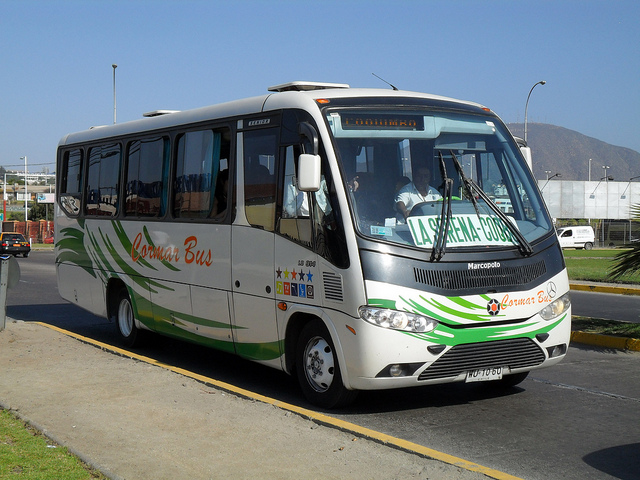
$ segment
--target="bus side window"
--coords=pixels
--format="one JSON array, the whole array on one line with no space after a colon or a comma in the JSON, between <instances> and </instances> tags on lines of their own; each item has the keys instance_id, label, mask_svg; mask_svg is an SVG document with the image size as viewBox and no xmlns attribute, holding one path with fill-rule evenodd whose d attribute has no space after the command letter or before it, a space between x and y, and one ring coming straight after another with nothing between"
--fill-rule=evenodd
<instances>
[{"instance_id":1,"label":"bus side window","mask_svg":"<svg viewBox=\"0 0 640 480\"><path fill-rule=\"evenodd\" d=\"M121 148L119 144L110 144L91 148L89 151L89 163L87 175L87 196L85 202L85 213L89 215L108 216L116 216L118 212L118 200L121 154Z\"/></svg>"},{"instance_id":2,"label":"bus side window","mask_svg":"<svg viewBox=\"0 0 640 480\"><path fill-rule=\"evenodd\" d=\"M222 168L226 169L230 148L229 133L228 129L192 131L185 133L178 138L176 155L176 170L173 182L173 215L177 218L193 218L197 219L216 218L224 211L219 204L221 198L216 199L216 187L221 184L218 180Z\"/></svg>"},{"instance_id":3,"label":"bus side window","mask_svg":"<svg viewBox=\"0 0 640 480\"><path fill-rule=\"evenodd\" d=\"M83 153L81 149L74 149L63 154L63 158L61 170L61 175L59 200L61 208L68 214L74 216L79 215L81 207L82 187L82 163Z\"/></svg>"},{"instance_id":4,"label":"bus side window","mask_svg":"<svg viewBox=\"0 0 640 480\"><path fill-rule=\"evenodd\" d=\"M276 182L275 168L277 153L278 128L244 132L244 174L245 212L247 220L251 225L269 231L275 231L275 202Z\"/></svg>"},{"instance_id":5,"label":"bus side window","mask_svg":"<svg viewBox=\"0 0 640 480\"><path fill-rule=\"evenodd\" d=\"M127 164L125 184L125 215L130 216L160 217L164 215L166 207L166 175L169 159L169 137L157 137L149 139L132 141L129 145L127 152Z\"/></svg>"},{"instance_id":6,"label":"bus side window","mask_svg":"<svg viewBox=\"0 0 640 480\"><path fill-rule=\"evenodd\" d=\"M283 198L282 207L282 214L278 226L278 232L283 235L296 241L310 248L313 247L309 200L309 193L299 191L297 186L296 175L296 161L300 153L300 147L291 145L284 148L284 177L282 191Z\"/></svg>"}]
</instances>

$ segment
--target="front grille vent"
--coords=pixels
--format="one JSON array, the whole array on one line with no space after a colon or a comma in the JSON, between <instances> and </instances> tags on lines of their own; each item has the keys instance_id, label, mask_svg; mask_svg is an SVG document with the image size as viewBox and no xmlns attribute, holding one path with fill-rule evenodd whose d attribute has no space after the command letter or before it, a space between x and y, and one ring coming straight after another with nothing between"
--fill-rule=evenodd
<instances>
[{"instance_id":1,"label":"front grille vent","mask_svg":"<svg viewBox=\"0 0 640 480\"><path fill-rule=\"evenodd\" d=\"M525 338L514 339L459 345L453 347L423 372L419 375L419 380L429 380L455 377L465 372L482 368L503 367L507 366L513 369L518 368L531 367L541 364L545 359L545 355L539 346L530 339Z\"/></svg>"},{"instance_id":2,"label":"front grille vent","mask_svg":"<svg viewBox=\"0 0 640 480\"><path fill-rule=\"evenodd\" d=\"M525 285L546 274L545 262L541 261L531 265L512 267L501 267L493 269L442 270L425 269L414 267L415 282L438 288L448 290L506 287Z\"/></svg>"},{"instance_id":3,"label":"front grille vent","mask_svg":"<svg viewBox=\"0 0 640 480\"><path fill-rule=\"evenodd\" d=\"M342 277L332 272L322 272L323 279L324 293L325 299L341 302L343 302L343 292Z\"/></svg>"}]
</instances>

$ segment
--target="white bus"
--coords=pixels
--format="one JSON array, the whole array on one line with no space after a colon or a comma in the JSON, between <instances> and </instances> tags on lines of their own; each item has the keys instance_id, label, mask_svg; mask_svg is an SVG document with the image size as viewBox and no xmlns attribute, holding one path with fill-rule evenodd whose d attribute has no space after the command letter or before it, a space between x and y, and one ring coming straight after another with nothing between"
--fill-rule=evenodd
<instances>
[{"instance_id":1,"label":"white bus","mask_svg":"<svg viewBox=\"0 0 640 480\"><path fill-rule=\"evenodd\" d=\"M113 320L125 345L133 346L148 330L234 353L297 376L307 401L326 408L348 405L358 390L383 389L460 381L484 381L509 387L522 381L530 370L555 364L565 356L569 341L571 316L568 279L558 239L535 182L512 136L496 114L477 104L407 91L352 89L348 85L294 82L270 88L266 95L189 111L152 114L140 120L69 134L60 141L57 154L56 265L60 295L72 303ZM507 213L495 204L495 188L511 202ZM400 209L401 192L415 197ZM420 192L427 181L430 195Z\"/></svg>"}]
</instances>

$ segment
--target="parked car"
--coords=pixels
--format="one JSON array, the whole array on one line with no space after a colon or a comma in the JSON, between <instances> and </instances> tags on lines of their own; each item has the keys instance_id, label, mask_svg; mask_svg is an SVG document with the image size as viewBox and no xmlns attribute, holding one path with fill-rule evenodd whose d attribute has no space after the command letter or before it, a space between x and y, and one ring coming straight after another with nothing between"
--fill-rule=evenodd
<instances>
[{"instance_id":1,"label":"parked car","mask_svg":"<svg viewBox=\"0 0 640 480\"><path fill-rule=\"evenodd\" d=\"M0 254L11 254L15 256L22 254L24 257L28 257L31 249L30 243L26 240L22 234L16 233L0 233Z\"/></svg>"}]
</instances>

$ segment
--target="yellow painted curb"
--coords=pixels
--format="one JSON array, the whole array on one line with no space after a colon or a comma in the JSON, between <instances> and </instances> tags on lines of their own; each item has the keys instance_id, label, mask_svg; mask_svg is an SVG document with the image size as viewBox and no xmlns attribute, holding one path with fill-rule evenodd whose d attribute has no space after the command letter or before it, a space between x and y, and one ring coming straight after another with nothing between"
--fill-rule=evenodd
<instances>
[{"instance_id":1,"label":"yellow painted curb","mask_svg":"<svg viewBox=\"0 0 640 480\"><path fill-rule=\"evenodd\" d=\"M334 428L413 454L432 459L473 472L477 472L497 480L524 480L519 477L514 476L417 444L379 432L317 412L273 399L233 385L191 372L187 370L160 362L152 358L137 354L42 322L33 322L63 334L100 348L106 351L154 365L243 397L263 402L294 413L323 425Z\"/></svg>"},{"instance_id":2,"label":"yellow painted curb","mask_svg":"<svg viewBox=\"0 0 640 480\"><path fill-rule=\"evenodd\" d=\"M620 337L590 333L579 331L573 331L571 334L571 341L573 342L597 346L605 348L611 348L625 350L640 351L640 340L632 338Z\"/></svg>"},{"instance_id":3,"label":"yellow painted curb","mask_svg":"<svg viewBox=\"0 0 640 480\"><path fill-rule=\"evenodd\" d=\"M619 294L626 295L640 295L640 288L622 287L601 285L589 284L576 284L570 283L570 290L585 291L603 293Z\"/></svg>"}]
</instances>

